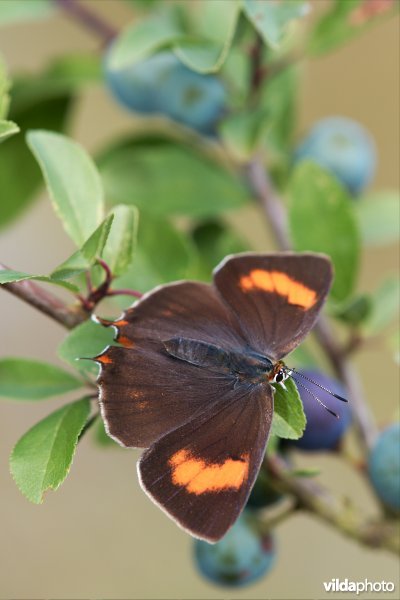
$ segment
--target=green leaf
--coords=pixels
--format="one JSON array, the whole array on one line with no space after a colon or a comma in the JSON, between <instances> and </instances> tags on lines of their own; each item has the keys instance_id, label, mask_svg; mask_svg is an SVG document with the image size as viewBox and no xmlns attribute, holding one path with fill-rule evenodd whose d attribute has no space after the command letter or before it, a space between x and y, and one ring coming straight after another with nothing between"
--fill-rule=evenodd
<instances>
[{"instance_id":1,"label":"green leaf","mask_svg":"<svg viewBox=\"0 0 400 600\"><path fill-rule=\"evenodd\" d=\"M258 110L253 109L234 114L229 116L220 123L219 128L219 132L225 145L230 153L236 160L244 162L248 161L256 152L261 143L265 141L266 133L270 125L269 115L267 111L262 109Z\"/></svg>"},{"instance_id":2,"label":"green leaf","mask_svg":"<svg viewBox=\"0 0 400 600\"><path fill-rule=\"evenodd\" d=\"M65 129L73 98L84 85L101 78L100 60L96 57L79 54L65 56L51 64L45 71L32 75L14 78L13 84L10 117L24 132L29 129L44 129L60 131ZM0 227L6 225L23 211L34 198L43 181L39 167L26 144L23 136L17 136L7 141L7 151L0 154L0 177L2 192L2 198L0 204Z\"/></svg>"},{"instance_id":3,"label":"green leaf","mask_svg":"<svg viewBox=\"0 0 400 600\"><path fill-rule=\"evenodd\" d=\"M121 70L129 67L162 49L171 48L183 63L193 70L203 73L210 73L219 70L226 58L233 40L240 11L240 3L236 0L228 2L214 2L208 6L208 12L213 11L214 21L219 23L217 36L210 37L210 34L215 33L215 28L206 33L206 37L193 35L183 30L173 10L166 10L161 14L153 15L131 25L115 40L109 52L108 59L108 65L111 70Z\"/></svg>"},{"instance_id":4,"label":"green leaf","mask_svg":"<svg viewBox=\"0 0 400 600\"><path fill-rule=\"evenodd\" d=\"M397 242L400 238L400 199L398 190L390 190L386 191L378 191L358 200L355 204L355 212L358 222L363 242L368 245L374 246L385 245Z\"/></svg>"},{"instance_id":5,"label":"green leaf","mask_svg":"<svg viewBox=\"0 0 400 600\"><path fill-rule=\"evenodd\" d=\"M104 249L104 258L111 270L114 276L120 276L128 269L133 260L136 248L139 213L135 206L118 205L113 208L112 213L114 219L113 224Z\"/></svg>"},{"instance_id":6,"label":"green leaf","mask_svg":"<svg viewBox=\"0 0 400 600\"><path fill-rule=\"evenodd\" d=\"M6 66L2 59L0 54L0 120L6 118L8 114L9 104L10 101L9 92L11 85L11 83L8 77Z\"/></svg>"},{"instance_id":7,"label":"green leaf","mask_svg":"<svg viewBox=\"0 0 400 600\"><path fill-rule=\"evenodd\" d=\"M81 248L60 265L51 273L51 277L55 279L67 279L72 277L87 270L95 263L96 259L101 258L105 244L106 244L114 218L113 213L107 217L88 239Z\"/></svg>"},{"instance_id":8,"label":"green leaf","mask_svg":"<svg viewBox=\"0 0 400 600\"><path fill-rule=\"evenodd\" d=\"M38 20L46 18L52 14L54 10L54 6L50 0L1 0L0 5L0 26L8 25L20 22Z\"/></svg>"},{"instance_id":9,"label":"green leaf","mask_svg":"<svg viewBox=\"0 0 400 600\"><path fill-rule=\"evenodd\" d=\"M102 82L103 75L99 58L92 54L75 53L63 56L51 62L44 71L34 74L16 76L13 82L12 95L12 113L18 113L27 109L38 103L61 97L75 95L85 86L89 84Z\"/></svg>"},{"instance_id":10,"label":"green leaf","mask_svg":"<svg viewBox=\"0 0 400 600\"><path fill-rule=\"evenodd\" d=\"M53 132L37 130L27 133L27 141L41 168L56 212L62 221L66 231L77 245L81 246L102 220L104 215L104 205L102 184L96 168L90 157L82 147L67 137Z\"/></svg>"},{"instance_id":11,"label":"green leaf","mask_svg":"<svg viewBox=\"0 0 400 600\"><path fill-rule=\"evenodd\" d=\"M299 73L297 67L288 67L273 77L267 85L263 87L261 95L260 103L267 115L267 119L264 127L268 127L265 137L266 147L269 155L272 155L272 159L288 162L292 143L293 134L296 123L296 108Z\"/></svg>"},{"instance_id":12,"label":"green leaf","mask_svg":"<svg viewBox=\"0 0 400 600\"><path fill-rule=\"evenodd\" d=\"M154 53L158 50L167 46L183 35L183 33L172 12L168 11L161 14L153 15L138 22L136 20L125 29L114 41L108 53L108 65L111 70L119 70L129 67Z\"/></svg>"},{"instance_id":13,"label":"green leaf","mask_svg":"<svg viewBox=\"0 0 400 600\"><path fill-rule=\"evenodd\" d=\"M289 223L291 236L295 250L300 251L309 251L325 253L331 257L335 270L335 276L331 293L334 300L339 301L345 300L352 292L358 272L360 248L358 229L354 214L352 203L347 193L334 178L319 166L309 161L303 161L294 169L289 186Z\"/></svg>"},{"instance_id":14,"label":"green leaf","mask_svg":"<svg viewBox=\"0 0 400 600\"><path fill-rule=\"evenodd\" d=\"M0 217L0 227L3 227L18 216L29 204L33 199L43 180L37 164L25 142L24 136L17 135L7 140L7 147L0 155L0 174L1 188ZM28 104L20 110L14 109L14 89L10 115L13 121L17 123L22 132L29 128L44 127L58 131L64 129L71 104L71 96L65 94L46 99L38 99Z\"/></svg>"},{"instance_id":15,"label":"green leaf","mask_svg":"<svg viewBox=\"0 0 400 600\"><path fill-rule=\"evenodd\" d=\"M23 132L32 128L44 128L57 131L64 129L71 104L72 97L83 85L100 78L99 60L83 55L66 56L56 61L43 73L37 75L20 77L14 81L11 108L11 116ZM36 162L25 143L22 135L7 141L7 152L2 153L0 159L0 180L2 184L2 200L0 204L0 227L5 225L20 213L34 197L42 182L41 174ZM19 175L24 172L24 178Z\"/></svg>"},{"instance_id":16,"label":"green leaf","mask_svg":"<svg viewBox=\"0 0 400 600\"><path fill-rule=\"evenodd\" d=\"M367 319L371 313L372 307L372 301L369 295L365 294L360 294L349 300L342 305L338 307L339 308L333 312L334 316L344 322L353 326L357 326L363 323Z\"/></svg>"},{"instance_id":17,"label":"green leaf","mask_svg":"<svg viewBox=\"0 0 400 600\"><path fill-rule=\"evenodd\" d=\"M296 469L292 471L290 471L290 476L300 478L311 478L317 476L321 473L321 469L317 468L305 468L303 469Z\"/></svg>"},{"instance_id":18,"label":"green leaf","mask_svg":"<svg viewBox=\"0 0 400 600\"><path fill-rule=\"evenodd\" d=\"M2 120L0 122L0 143L4 141L8 138L14 135L20 131L19 127L14 123L15 122Z\"/></svg>"},{"instance_id":19,"label":"green leaf","mask_svg":"<svg viewBox=\"0 0 400 600\"><path fill-rule=\"evenodd\" d=\"M54 412L31 428L17 443L10 456L10 470L16 484L24 496L37 505L43 501L43 494L49 489L57 490L66 477L71 466L79 436L87 420L90 410L90 401L86 397L78 401L69 404Z\"/></svg>"},{"instance_id":20,"label":"green leaf","mask_svg":"<svg viewBox=\"0 0 400 600\"><path fill-rule=\"evenodd\" d=\"M274 386L275 391L274 398L274 413L271 431L271 434L282 438L291 439L297 439L302 436L306 425L306 418L304 412L302 403L296 386L292 379L285 380L286 391L278 384Z\"/></svg>"},{"instance_id":21,"label":"green leaf","mask_svg":"<svg viewBox=\"0 0 400 600\"><path fill-rule=\"evenodd\" d=\"M372 309L369 318L363 323L363 329L366 335L375 335L379 333L399 315L400 299L400 279L396 276L392 276L387 279L376 291L372 296Z\"/></svg>"},{"instance_id":22,"label":"green leaf","mask_svg":"<svg viewBox=\"0 0 400 600\"><path fill-rule=\"evenodd\" d=\"M97 376L98 372L98 366L95 362L88 360L78 360L80 359L91 358L101 353L107 346L112 344L115 333L113 329L109 327L104 327L91 320L89 320L74 328L65 338L58 348L58 353L59 357L71 365L81 373L87 376Z\"/></svg>"},{"instance_id":23,"label":"green leaf","mask_svg":"<svg viewBox=\"0 0 400 600\"><path fill-rule=\"evenodd\" d=\"M329 10L322 15L315 25L309 37L308 44L308 51L313 55L318 55L330 51L350 38L353 32L357 33L357 28L351 24L351 14L355 12L363 0L347 0L345 3L340 0L335 0L331 4Z\"/></svg>"},{"instance_id":24,"label":"green leaf","mask_svg":"<svg viewBox=\"0 0 400 600\"><path fill-rule=\"evenodd\" d=\"M186 278L191 266L196 259L195 250L186 235L180 232L166 220L152 217L142 212L140 218L140 225L138 233L138 243L134 262L124 274L115 280L114 288L126 288L145 292L160 284L178 280ZM125 297L124 306L128 303ZM132 303L131 297L128 302Z\"/></svg>"},{"instance_id":25,"label":"green leaf","mask_svg":"<svg viewBox=\"0 0 400 600\"><path fill-rule=\"evenodd\" d=\"M309 3L302 0L282 0L279 2L272 2L269 0L243 0L243 9L245 14L249 20L262 37L265 43L273 48L277 48L283 40L286 32L291 21L303 17L309 13Z\"/></svg>"},{"instance_id":26,"label":"green leaf","mask_svg":"<svg viewBox=\"0 0 400 600\"><path fill-rule=\"evenodd\" d=\"M77 378L60 368L43 362L20 358L5 358L0 360L0 395L11 399L22 400L40 400L57 395L82 387L83 383Z\"/></svg>"},{"instance_id":27,"label":"green leaf","mask_svg":"<svg viewBox=\"0 0 400 600\"><path fill-rule=\"evenodd\" d=\"M184 215L194 217L208 217L243 205L249 196L242 183L233 175L189 148L177 144L147 140L125 140L109 148L98 157L98 164L107 197L113 204L135 204L139 209L155 216Z\"/></svg>"},{"instance_id":28,"label":"green leaf","mask_svg":"<svg viewBox=\"0 0 400 600\"><path fill-rule=\"evenodd\" d=\"M226 59L233 41L240 13L240 2L237 0L232 0L229 2L203 2L200 17L203 16L203 29L202 33L206 39L195 39L179 41L173 45L174 52L184 64L193 70L202 73L210 73L217 72L221 67Z\"/></svg>"},{"instance_id":29,"label":"green leaf","mask_svg":"<svg viewBox=\"0 0 400 600\"><path fill-rule=\"evenodd\" d=\"M10 283L15 283L26 280L35 280L44 282L64 287L70 291L75 292L79 291L79 288L75 285L65 281L54 279L50 276L38 275L33 275L23 272L12 270L7 270L3 269L5 270L0 270L0 285Z\"/></svg>"},{"instance_id":30,"label":"green leaf","mask_svg":"<svg viewBox=\"0 0 400 600\"><path fill-rule=\"evenodd\" d=\"M199 260L198 271L195 275L199 278L209 281L212 275L212 271L222 259L229 255L249 250L249 248L233 229L222 222L217 220L211 220L198 224L192 232L192 237L198 251Z\"/></svg>"},{"instance_id":31,"label":"green leaf","mask_svg":"<svg viewBox=\"0 0 400 600\"><path fill-rule=\"evenodd\" d=\"M387 6L375 4L376 8L361 0L336 0L330 4L328 9L317 22L309 37L307 49L311 55L320 55L330 51L350 40L366 30L375 23L393 15L399 7L399 2L394 2Z\"/></svg>"}]
</instances>

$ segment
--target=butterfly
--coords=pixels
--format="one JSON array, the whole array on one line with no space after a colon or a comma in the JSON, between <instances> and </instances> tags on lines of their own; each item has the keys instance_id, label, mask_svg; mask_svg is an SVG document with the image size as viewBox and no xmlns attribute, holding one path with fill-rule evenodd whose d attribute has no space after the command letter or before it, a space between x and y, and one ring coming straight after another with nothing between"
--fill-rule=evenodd
<instances>
[{"instance_id":1,"label":"butterfly","mask_svg":"<svg viewBox=\"0 0 400 600\"><path fill-rule=\"evenodd\" d=\"M211 542L217 542L235 522L245 505L262 463L273 417L274 385L282 382L293 373L281 359L296 348L313 327L328 293L332 280L332 264L325 255L285 253L267 254L246 253L227 257L213 271L213 284L185 281L162 285L147 293L117 320L109 323L115 328L117 345L110 346L95 359L100 366L98 381L101 412L107 433L122 446L146 448L138 463L138 475L141 486L151 499L184 529L195 537Z\"/></svg>"}]
</instances>

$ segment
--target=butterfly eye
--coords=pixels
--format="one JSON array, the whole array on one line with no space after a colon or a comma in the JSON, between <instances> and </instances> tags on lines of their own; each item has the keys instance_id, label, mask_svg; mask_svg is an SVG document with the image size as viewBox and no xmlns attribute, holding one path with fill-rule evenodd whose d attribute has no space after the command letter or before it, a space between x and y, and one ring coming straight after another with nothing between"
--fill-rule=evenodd
<instances>
[{"instance_id":1,"label":"butterfly eye","mask_svg":"<svg viewBox=\"0 0 400 600\"><path fill-rule=\"evenodd\" d=\"M283 381L284 379L284 375L283 371L279 371L276 375L275 378L275 382L279 383Z\"/></svg>"}]
</instances>

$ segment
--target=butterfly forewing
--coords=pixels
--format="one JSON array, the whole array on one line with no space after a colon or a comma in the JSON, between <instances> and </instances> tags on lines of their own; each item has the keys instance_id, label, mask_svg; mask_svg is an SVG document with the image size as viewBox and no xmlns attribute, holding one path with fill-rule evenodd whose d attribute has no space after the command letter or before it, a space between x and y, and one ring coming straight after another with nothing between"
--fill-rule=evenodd
<instances>
[{"instance_id":1,"label":"butterfly forewing","mask_svg":"<svg viewBox=\"0 0 400 600\"><path fill-rule=\"evenodd\" d=\"M239 255L226 259L214 272L214 283L224 300L236 316L251 348L277 360L289 353L304 339L314 324L329 290L332 279L332 268L330 260L323 255L282 253L273 255L261 254L249 254Z\"/></svg>"},{"instance_id":2,"label":"butterfly forewing","mask_svg":"<svg viewBox=\"0 0 400 600\"><path fill-rule=\"evenodd\" d=\"M118 333L116 340L124 347L111 346L96 359L102 367L98 381L102 413L106 428L110 435L123 445L131 447L147 447L162 435L182 424L223 396L229 388L226 378L172 357L165 350L164 341L176 335L189 336L201 341L209 342L216 339L225 348L241 348L245 343L234 317L230 314L215 290L204 284L185 282L162 287L150 294L130 309L115 323Z\"/></svg>"}]
</instances>

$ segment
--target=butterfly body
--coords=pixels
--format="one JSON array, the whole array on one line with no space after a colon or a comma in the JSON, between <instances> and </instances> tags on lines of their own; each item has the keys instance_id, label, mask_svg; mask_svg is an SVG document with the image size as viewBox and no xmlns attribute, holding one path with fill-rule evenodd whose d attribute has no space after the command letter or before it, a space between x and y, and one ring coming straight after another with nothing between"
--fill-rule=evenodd
<instances>
[{"instance_id":1,"label":"butterfly body","mask_svg":"<svg viewBox=\"0 0 400 600\"><path fill-rule=\"evenodd\" d=\"M102 414L108 434L126 447L147 447L138 464L139 482L150 498L191 535L213 542L221 538L238 517L246 502L259 471L272 423L274 383L281 383L289 374L281 359L299 344L313 326L329 290L332 278L332 268L328 258L321 255L282 253L278 254L246 254L229 257L214 270L213 285L187 281L161 286L146 295L112 324L116 330L116 340L121 346L111 346L95 359L101 366L98 380Z\"/></svg>"},{"instance_id":2,"label":"butterfly body","mask_svg":"<svg viewBox=\"0 0 400 600\"><path fill-rule=\"evenodd\" d=\"M257 353L247 349L226 350L213 344L191 339L177 337L164 342L164 346L168 354L177 359L182 360L199 367L209 369L218 373L230 375L237 382L244 381L250 383L262 383L274 371L274 365L270 359Z\"/></svg>"}]
</instances>

